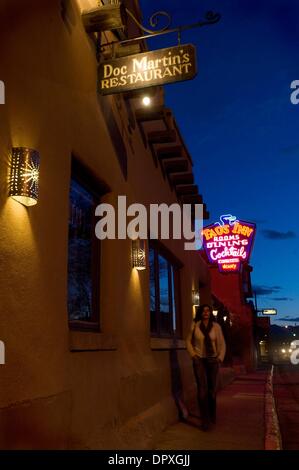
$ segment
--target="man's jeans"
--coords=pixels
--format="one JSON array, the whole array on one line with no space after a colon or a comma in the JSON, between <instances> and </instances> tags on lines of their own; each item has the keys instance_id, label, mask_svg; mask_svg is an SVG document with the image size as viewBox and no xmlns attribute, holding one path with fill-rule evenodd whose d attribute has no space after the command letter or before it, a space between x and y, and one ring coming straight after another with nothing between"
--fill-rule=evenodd
<instances>
[{"instance_id":1,"label":"man's jeans","mask_svg":"<svg viewBox=\"0 0 299 470\"><path fill-rule=\"evenodd\" d=\"M219 368L219 362L216 357L206 358L201 358L196 355L193 359L193 367L197 385L198 397L198 404L203 424L209 424L210 421L215 422L216 418L216 395L218 382Z\"/></svg>"}]
</instances>

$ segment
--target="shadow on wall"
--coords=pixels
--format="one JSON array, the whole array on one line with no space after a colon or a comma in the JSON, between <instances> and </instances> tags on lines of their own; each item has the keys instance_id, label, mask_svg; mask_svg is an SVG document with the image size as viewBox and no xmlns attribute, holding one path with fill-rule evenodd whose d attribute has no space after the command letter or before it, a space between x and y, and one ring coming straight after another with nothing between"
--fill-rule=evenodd
<instances>
[{"instance_id":1,"label":"shadow on wall","mask_svg":"<svg viewBox=\"0 0 299 470\"><path fill-rule=\"evenodd\" d=\"M181 373L179 365L178 357L176 349L171 349L169 353L170 362L171 384L172 394L176 404L178 410L179 420L188 418L188 411L184 403L183 398L183 389Z\"/></svg>"},{"instance_id":2,"label":"shadow on wall","mask_svg":"<svg viewBox=\"0 0 299 470\"><path fill-rule=\"evenodd\" d=\"M64 23L69 33L70 35L72 31L72 29L76 24L76 14L73 6L71 0L61 0L60 5L61 16Z\"/></svg>"}]
</instances>

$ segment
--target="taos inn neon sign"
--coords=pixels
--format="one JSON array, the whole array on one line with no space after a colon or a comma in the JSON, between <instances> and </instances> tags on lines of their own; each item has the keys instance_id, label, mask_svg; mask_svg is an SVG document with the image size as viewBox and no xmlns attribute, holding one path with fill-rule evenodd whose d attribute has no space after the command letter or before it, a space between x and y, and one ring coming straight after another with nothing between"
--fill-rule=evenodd
<instances>
[{"instance_id":1,"label":"taos inn neon sign","mask_svg":"<svg viewBox=\"0 0 299 470\"><path fill-rule=\"evenodd\" d=\"M192 79L197 75L195 46L188 44L147 52L104 61L100 63L98 72L99 76L99 92L103 95L118 93L170 83L183 81Z\"/></svg>"},{"instance_id":2,"label":"taos inn neon sign","mask_svg":"<svg viewBox=\"0 0 299 470\"><path fill-rule=\"evenodd\" d=\"M228 214L220 217L220 221L203 229L203 245L209 260L210 264L218 264L218 267L221 272L238 272L243 264L249 261L251 253L256 230L255 224L239 220L234 216Z\"/></svg>"}]
</instances>

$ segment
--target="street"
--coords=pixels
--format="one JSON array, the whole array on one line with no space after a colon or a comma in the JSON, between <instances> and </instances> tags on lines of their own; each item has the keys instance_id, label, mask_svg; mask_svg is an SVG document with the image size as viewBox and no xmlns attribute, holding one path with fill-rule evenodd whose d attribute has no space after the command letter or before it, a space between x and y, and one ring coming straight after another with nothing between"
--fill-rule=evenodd
<instances>
[{"instance_id":1,"label":"street","mask_svg":"<svg viewBox=\"0 0 299 470\"><path fill-rule=\"evenodd\" d=\"M282 446L284 450L299 450L299 367L290 365L275 365L273 384L274 394L280 427L282 442Z\"/></svg>"}]
</instances>

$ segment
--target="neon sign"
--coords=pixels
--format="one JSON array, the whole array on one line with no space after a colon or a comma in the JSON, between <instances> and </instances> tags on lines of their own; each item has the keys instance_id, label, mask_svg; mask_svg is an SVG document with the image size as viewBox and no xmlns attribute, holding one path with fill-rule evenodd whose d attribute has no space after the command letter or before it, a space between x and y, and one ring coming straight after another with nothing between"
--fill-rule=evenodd
<instances>
[{"instance_id":1,"label":"neon sign","mask_svg":"<svg viewBox=\"0 0 299 470\"><path fill-rule=\"evenodd\" d=\"M241 265L249 261L251 253L256 230L255 224L239 220L234 216L230 214L220 216L220 221L203 229L203 245L209 260L210 264L218 264L218 267L221 272L236 272L240 271Z\"/></svg>"}]
</instances>

